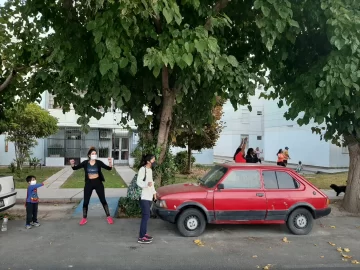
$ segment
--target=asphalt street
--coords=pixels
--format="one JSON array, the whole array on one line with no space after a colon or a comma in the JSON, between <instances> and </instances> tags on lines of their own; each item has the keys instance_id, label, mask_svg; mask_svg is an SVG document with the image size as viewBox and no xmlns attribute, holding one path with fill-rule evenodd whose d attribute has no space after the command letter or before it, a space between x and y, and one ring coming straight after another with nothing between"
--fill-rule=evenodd
<instances>
[{"instance_id":1,"label":"asphalt street","mask_svg":"<svg viewBox=\"0 0 360 270\"><path fill-rule=\"evenodd\" d=\"M116 219L114 225L109 225L101 218L90 218L88 224L82 227L78 226L78 219L65 219L58 221L44 221L41 227L25 230L23 221L10 221L8 231L0 233L0 269L43 270L54 269L142 269L146 270L159 269L201 269L260 269L269 264L269 269L359 269L360 265L351 264L351 260L360 260L360 217L328 217L317 221L312 233L306 236L295 236L289 233L285 227L276 225L246 226L208 226L205 234L198 238L184 238L178 234L175 226L159 220L150 220L149 232L155 237L153 244L147 245L141 245L136 242L140 220L134 219ZM342 255L337 251L338 247L351 249L343 254L354 257L346 261L342 261ZM196 245L193 240L201 240L203 246ZM284 237L288 239L289 243L282 242ZM328 244L333 242L335 246Z\"/></svg>"}]
</instances>

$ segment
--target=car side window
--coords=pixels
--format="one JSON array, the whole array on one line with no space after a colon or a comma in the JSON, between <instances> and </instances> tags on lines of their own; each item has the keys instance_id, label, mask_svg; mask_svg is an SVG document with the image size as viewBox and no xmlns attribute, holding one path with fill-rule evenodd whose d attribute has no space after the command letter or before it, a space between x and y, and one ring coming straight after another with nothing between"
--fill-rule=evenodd
<instances>
[{"instance_id":1,"label":"car side window","mask_svg":"<svg viewBox=\"0 0 360 270\"><path fill-rule=\"evenodd\" d=\"M299 188L299 183L291 176L288 173L284 172L276 172L279 188L280 189L295 189Z\"/></svg>"},{"instance_id":2,"label":"car side window","mask_svg":"<svg viewBox=\"0 0 360 270\"><path fill-rule=\"evenodd\" d=\"M264 185L266 189L279 189L278 182L277 180L275 171L264 171L263 174Z\"/></svg>"},{"instance_id":3,"label":"car side window","mask_svg":"<svg viewBox=\"0 0 360 270\"><path fill-rule=\"evenodd\" d=\"M263 171L263 177L265 189L297 189L301 186L300 185L292 176L285 172L267 171Z\"/></svg>"},{"instance_id":4,"label":"car side window","mask_svg":"<svg viewBox=\"0 0 360 270\"><path fill-rule=\"evenodd\" d=\"M257 189L261 188L261 185L260 174L258 170L232 170L227 176L222 183L224 184L224 189Z\"/></svg>"}]
</instances>

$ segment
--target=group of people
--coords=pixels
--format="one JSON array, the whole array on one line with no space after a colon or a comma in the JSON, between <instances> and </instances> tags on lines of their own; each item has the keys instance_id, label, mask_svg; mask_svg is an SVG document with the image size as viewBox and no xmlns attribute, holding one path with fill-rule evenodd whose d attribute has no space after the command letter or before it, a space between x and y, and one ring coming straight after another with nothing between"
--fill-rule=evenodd
<instances>
[{"instance_id":1,"label":"group of people","mask_svg":"<svg viewBox=\"0 0 360 270\"><path fill-rule=\"evenodd\" d=\"M245 151L247 143L247 138L241 140L241 144L240 145L237 149L235 153L233 158L236 163L261 163L261 159L260 155L262 154L262 150L261 152L258 146L255 151L253 148L249 148L247 151L246 155L245 156Z\"/></svg>"},{"instance_id":2,"label":"group of people","mask_svg":"<svg viewBox=\"0 0 360 270\"><path fill-rule=\"evenodd\" d=\"M258 146L254 151L254 148L249 148L245 156L245 151L248 140L247 138L241 140L241 144L240 145L236 150L233 158L236 163L261 163L261 157L260 155L264 152L260 151ZM289 159L290 159L289 152L288 153L289 148L285 146L285 150L281 149L280 148L277 154L277 165L280 166L286 167Z\"/></svg>"},{"instance_id":3,"label":"group of people","mask_svg":"<svg viewBox=\"0 0 360 270\"><path fill-rule=\"evenodd\" d=\"M91 147L88 152L88 159L75 166L75 160L70 160L70 164L73 170L84 169L85 175L84 191L83 210L83 216L79 224L82 226L87 223L88 206L93 190L95 190L105 211L106 217L107 224L113 224L114 222L110 214L109 208L105 196L105 189L103 183L105 179L101 169L109 170L113 169L112 159L108 158L109 165L107 165L97 158L97 152L95 148ZM138 243L147 244L152 242L153 238L147 232L147 224L151 214L150 209L152 202L156 200L156 192L153 179L152 169L155 165L155 155L149 154L142 157L142 158L137 177L137 184L141 190L141 194L140 205L142 213L142 217L138 239ZM26 179L28 185L26 203L26 229L41 226L37 219L39 198L36 190L45 184L45 182L38 184L37 185L35 176L30 175Z\"/></svg>"}]
</instances>

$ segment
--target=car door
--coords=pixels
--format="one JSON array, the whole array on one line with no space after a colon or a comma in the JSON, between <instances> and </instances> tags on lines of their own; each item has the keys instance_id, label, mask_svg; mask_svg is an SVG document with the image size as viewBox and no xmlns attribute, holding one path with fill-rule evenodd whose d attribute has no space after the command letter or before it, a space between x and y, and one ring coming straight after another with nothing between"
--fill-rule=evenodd
<instances>
[{"instance_id":1,"label":"car door","mask_svg":"<svg viewBox=\"0 0 360 270\"><path fill-rule=\"evenodd\" d=\"M279 170L263 170L262 173L265 191L268 203L268 212L265 220L285 220L289 210L297 201L301 201L301 197L304 189L304 186L294 179L288 172Z\"/></svg>"},{"instance_id":2,"label":"car door","mask_svg":"<svg viewBox=\"0 0 360 270\"><path fill-rule=\"evenodd\" d=\"M231 169L218 185L214 192L214 204L215 218L217 223L238 222L245 221L264 220L267 209L267 203L265 193L262 186L260 170L252 169Z\"/></svg>"}]
</instances>

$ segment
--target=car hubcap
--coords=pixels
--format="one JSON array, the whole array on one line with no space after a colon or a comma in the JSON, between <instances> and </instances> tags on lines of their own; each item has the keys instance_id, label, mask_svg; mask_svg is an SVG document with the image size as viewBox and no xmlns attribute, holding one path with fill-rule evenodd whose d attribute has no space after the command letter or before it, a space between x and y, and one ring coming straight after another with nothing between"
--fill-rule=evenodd
<instances>
[{"instance_id":1,"label":"car hubcap","mask_svg":"<svg viewBox=\"0 0 360 270\"><path fill-rule=\"evenodd\" d=\"M194 230L198 227L199 223L198 218L194 216L191 216L187 218L185 222L186 224L187 229L190 230Z\"/></svg>"},{"instance_id":2,"label":"car hubcap","mask_svg":"<svg viewBox=\"0 0 360 270\"><path fill-rule=\"evenodd\" d=\"M303 215L302 214L295 217L295 223L296 227L301 228L305 228L307 225L307 218Z\"/></svg>"}]
</instances>

